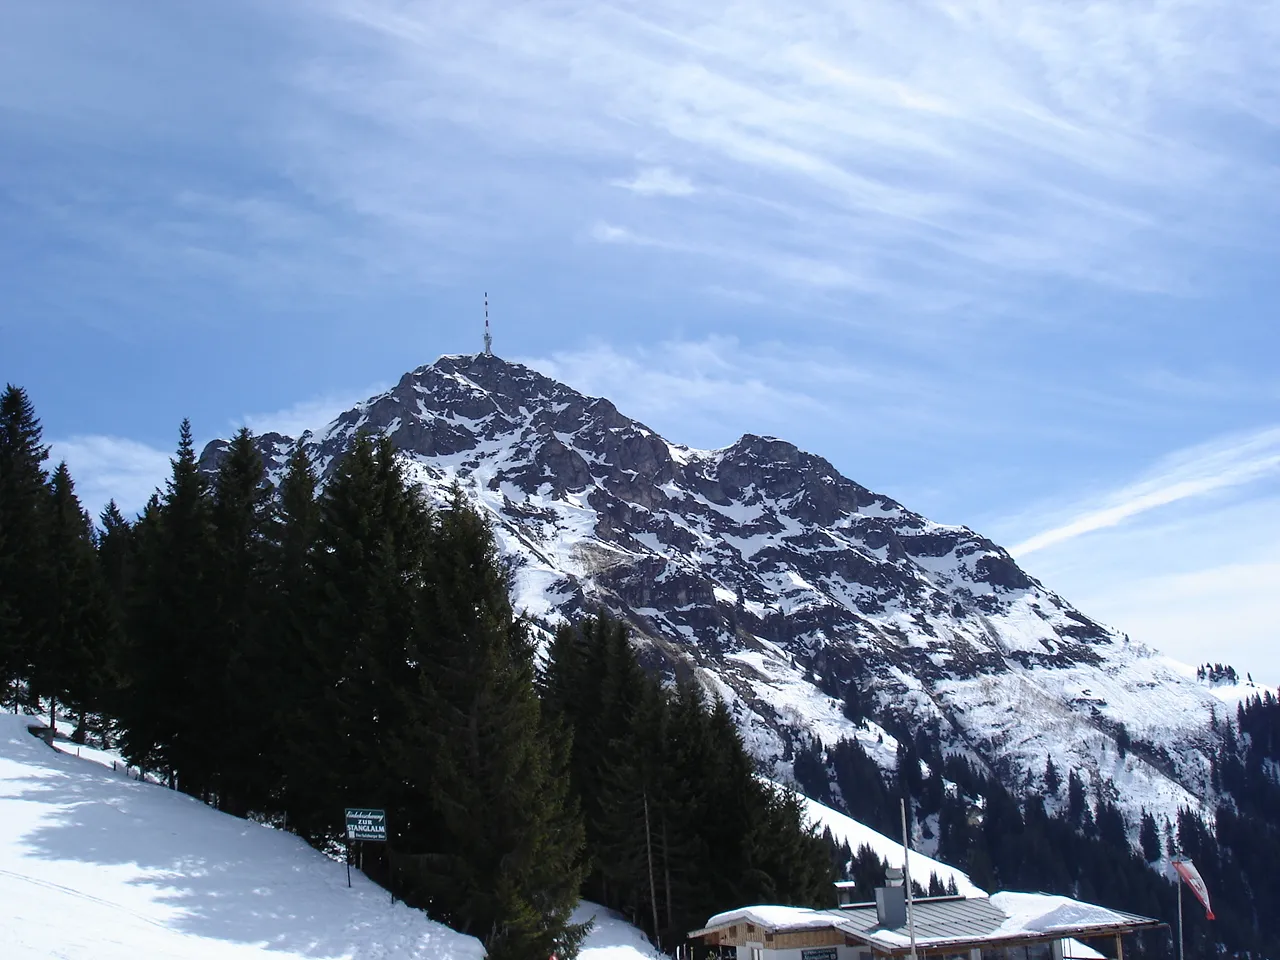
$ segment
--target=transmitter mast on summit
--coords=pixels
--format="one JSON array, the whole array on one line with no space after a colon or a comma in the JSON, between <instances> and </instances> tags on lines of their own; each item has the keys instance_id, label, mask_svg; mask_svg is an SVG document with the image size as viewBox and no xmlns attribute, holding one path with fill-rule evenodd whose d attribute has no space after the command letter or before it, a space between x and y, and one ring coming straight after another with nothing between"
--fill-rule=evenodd
<instances>
[{"instance_id":1,"label":"transmitter mast on summit","mask_svg":"<svg viewBox=\"0 0 1280 960\"><path fill-rule=\"evenodd\" d=\"M484 354L487 356L492 356L492 337L490 329L488 307L487 292L484 293L484 316L485 320L484 343Z\"/></svg>"}]
</instances>

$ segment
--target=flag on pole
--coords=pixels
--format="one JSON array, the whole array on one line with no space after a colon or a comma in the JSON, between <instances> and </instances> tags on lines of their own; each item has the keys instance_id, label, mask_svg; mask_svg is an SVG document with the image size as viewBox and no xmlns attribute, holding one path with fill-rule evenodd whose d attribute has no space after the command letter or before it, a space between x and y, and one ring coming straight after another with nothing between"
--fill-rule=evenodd
<instances>
[{"instance_id":1,"label":"flag on pole","mask_svg":"<svg viewBox=\"0 0 1280 960\"><path fill-rule=\"evenodd\" d=\"M1186 883L1206 910L1206 919L1215 920L1210 904L1210 900L1207 888L1201 876L1191 860L1187 859L1174 859L1172 864L1182 881Z\"/></svg>"}]
</instances>

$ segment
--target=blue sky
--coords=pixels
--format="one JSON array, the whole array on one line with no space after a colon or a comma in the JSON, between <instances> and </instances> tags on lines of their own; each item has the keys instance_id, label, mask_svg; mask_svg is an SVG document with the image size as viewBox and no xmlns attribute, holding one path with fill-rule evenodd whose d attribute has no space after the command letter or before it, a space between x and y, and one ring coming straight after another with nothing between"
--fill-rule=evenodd
<instances>
[{"instance_id":1,"label":"blue sky","mask_svg":"<svg viewBox=\"0 0 1280 960\"><path fill-rule=\"evenodd\" d=\"M1280 680L1280 431L1277 322L1280 158L1280 5L1273 3L768 2L647 3L352 0L177 2L46 0L9 6L0 18L0 375L29 389L57 454L69 460L90 506L114 496L135 509L163 475L183 415L203 441L247 423L258 429L313 426L435 356L479 348L482 291L489 291L498 352L600 395L679 442L720 447L744 432L777 434L830 459L843 473L940 521L968 524L1012 548L1029 570L1089 613L1185 660L1228 660L1272 684Z\"/></svg>"}]
</instances>

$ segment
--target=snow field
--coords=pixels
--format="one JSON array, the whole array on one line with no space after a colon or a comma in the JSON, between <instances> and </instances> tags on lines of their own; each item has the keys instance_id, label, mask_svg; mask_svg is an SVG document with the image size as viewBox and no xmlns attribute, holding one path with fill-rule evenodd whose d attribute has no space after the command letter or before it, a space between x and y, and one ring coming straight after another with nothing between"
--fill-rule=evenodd
<instances>
[{"instance_id":1,"label":"snow field","mask_svg":"<svg viewBox=\"0 0 1280 960\"><path fill-rule=\"evenodd\" d=\"M868 846L890 866L901 868L903 864L903 848L901 842L888 837L853 819L809 798L800 796L806 815L821 833L823 828L829 828L837 843L847 843L855 853L862 846ZM912 850L910 854L909 863L912 881L927 889L931 875L936 875L943 884L954 881L958 892L965 897L986 897L986 892L977 887L963 871Z\"/></svg>"},{"instance_id":2,"label":"snow field","mask_svg":"<svg viewBox=\"0 0 1280 960\"><path fill-rule=\"evenodd\" d=\"M353 869L348 889L346 869L291 834L221 813L190 797L111 769L112 754L62 743L54 750L28 732L28 725L43 722L24 715L0 714L0 955L6 960L302 960L483 960L482 944L401 903L392 904L388 893ZM600 918L581 955L586 960L653 960L657 956L639 931L599 907L584 903L578 910Z\"/></svg>"}]
</instances>

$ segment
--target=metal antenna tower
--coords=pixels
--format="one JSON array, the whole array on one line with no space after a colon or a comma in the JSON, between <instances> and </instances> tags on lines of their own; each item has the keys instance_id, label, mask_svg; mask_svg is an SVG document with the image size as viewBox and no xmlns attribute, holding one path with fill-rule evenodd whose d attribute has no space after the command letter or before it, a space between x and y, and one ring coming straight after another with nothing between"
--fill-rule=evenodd
<instances>
[{"instance_id":1,"label":"metal antenna tower","mask_svg":"<svg viewBox=\"0 0 1280 960\"><path fill-rule=\"evenodd\" d=\"M492 355L492 338L489 321L487 291L484 293L484 311L485 321L484 344L484 353L487 357Z\"/></svg>"}]
</instances>

